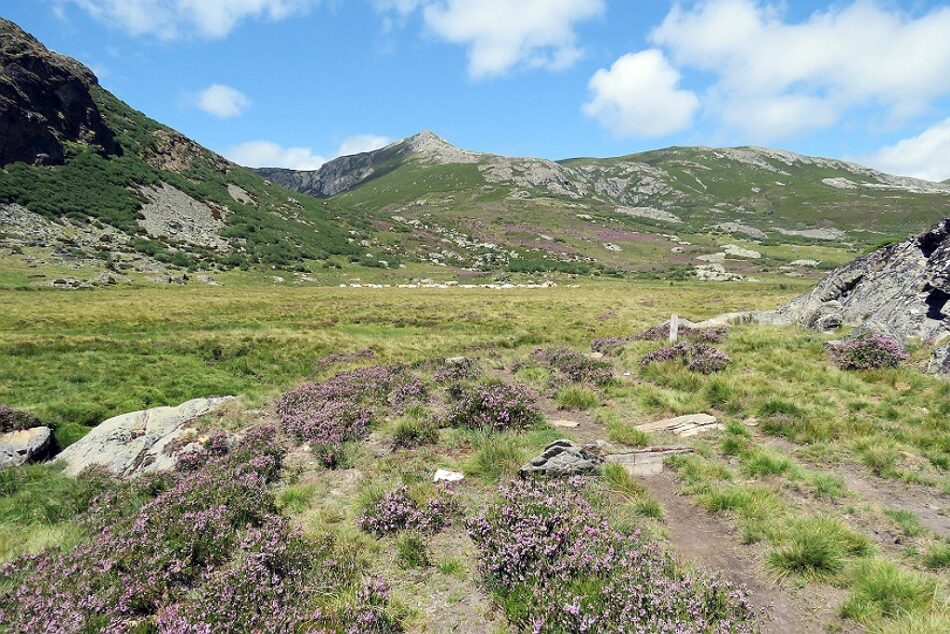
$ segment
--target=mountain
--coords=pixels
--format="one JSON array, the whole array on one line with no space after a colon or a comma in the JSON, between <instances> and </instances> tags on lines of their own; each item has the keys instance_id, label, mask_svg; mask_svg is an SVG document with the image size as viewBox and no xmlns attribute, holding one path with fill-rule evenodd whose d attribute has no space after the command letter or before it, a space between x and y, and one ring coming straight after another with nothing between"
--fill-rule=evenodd
<instances>
[{"instance_id":1,"label":"mountain","mask_svg":"<svg viewBox=\"0 0 950 634\"><path fill-rule=\"evenodd\" d=\"M874 245L920 230L942 216L950 199L950 186L912 178L894 176L853 163L758 147L717 148L675 147L608 159L580 158L557 161L533 158L514 158L464 150L427 131L371 152L334 159L315 171L302 172L270 168L257 171L268 179L304 194L326 198L397 231L404 255L441 263L479 267L501 265L523 270L564 270L605 269L641 271L700 265L719 277L721 267L734 269L735 275L792 266L791 275L807 272L812 259L827 267L844 261Z\"/></svg>"},{"instance_id":2,"label":"mountain","mask_svg":"<svg viewBox=\"0 0 950 634\"><path fill-rule=\"evenodd\" d=\"M100 86L94 74L79 62L52 52L13 23L0 18L0 241L2 264L60 271L106 270L114 277L135 273L179 277L182 269L217 271L250 266L302 267L305 261L360 259L352 238L362 227L343 220L334 206L272 185L250 170L234 164L171 129L135 111Z\"/></svg>"},{"instance_id":3,"label":"mountain","mask_svg":"<svg viewBox=\"0 0 950 634\"><path fill-rule=\"evenodd\" d=\"M731 280L766 274L816 277L819 269L840 265L879 243L892 242L941 218L950 200L950 186L889 175L851 163L762 148L670 148L610 159L580 158L556 161L463 151L428 130L373 152L341 157L312 172L241 167L137 111L101 87L94 73L77 61L50 51L10 21L0 21L0 284L84 285L91 280L183 280L187 272L208 275L237 268L292 271L302 281L315 274L336 281L386 268L390 280L427 276L477 278L539 273L641 275Z\"/></svg>"}]
</instances>

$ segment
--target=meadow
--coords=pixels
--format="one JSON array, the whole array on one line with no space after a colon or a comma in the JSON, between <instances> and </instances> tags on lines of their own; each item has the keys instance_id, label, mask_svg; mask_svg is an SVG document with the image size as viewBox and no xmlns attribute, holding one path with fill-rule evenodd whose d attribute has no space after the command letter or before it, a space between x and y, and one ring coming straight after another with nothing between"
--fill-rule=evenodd
<instances>
[{"instance_id":1,"label":"meadow","mask_svg":"<svg viewBox=\"0 0 950 634\"><path fill-rule=\"evenodd\" d=\"M659 625L699 609L677 590L688 583L727 631L806 631L945 632L950 624L946 583L950 560L950 384L918 372L926 351L913 349L900 368L844 371L829 362L825 336L795 327L733 326L716 345L729 360L722 371L693 371L675 359L642 365L662 343L629 337L676 314L696 320L729 311L774 307L809 286L796 280L741 284L652 281L567 281L552 289L350 289L246 284L76 291L0 291L0 403L29 411L53 425L60 445L74 441L91 425L113 414L210 394L242 394L240 405L206 421L209 428L231 430L278 420L292 441L279 473L269 473L262 526L286 520L308 540L332 539L334 552L353 564L336 587L318 591L320 608L343 624L353 604L377 620L378 631L444 631L464 623L475 631L518 631L543 621L543 631L566 631L583 616L621 624L630 606L604 599L638 591ZM47 465L5 471L0 479L0 555L4 560L51 547L55 553L87 548L97 529L84 516L92 498L112 486L92 478L69 479ZM568 493L508 483L520 465L559 436L629 447L686 442L695 452L677 457L656 478L635 478L612 465L590 483ZM344 390L367 415L366 426L327 449L313 420L292 416L296 396L278 398L305 381L318 382L299 398ZM606 525L588 549L552 564L529 555L495 557L502 545L536 538L523 532L539 521L548 526ZM472 411L474 391L522 386L500 401L526 400L531 413L509 428L490 428ZM721 431L685 439L637 430L635 424L698 411L715 414L725 426ZM749 588L751 609L768 608L768 616L752 627L744 604L725 600L720 579L683 575L699 568ZM340 372L404 363L403 370L372 374L389 392L365 392L368 382ZM430 480L437 467L465 473L446 502ZM453 378L438 360L461 355L474 359L471 374ZM386 578L387 591L360 595L360 579ZM557 514L540 516L532 498L561 500ZM526 571L555 580L537 587L510 581ZM127 516L156 492L136 490L127 495ZM641 577L626 575L633 560L647 572ZM576 421L574 429L552 427L557 418ZM587 362L594 341L604 358ZM208 610L185 601L181 610Z\"/></svg>"}]
</instances>

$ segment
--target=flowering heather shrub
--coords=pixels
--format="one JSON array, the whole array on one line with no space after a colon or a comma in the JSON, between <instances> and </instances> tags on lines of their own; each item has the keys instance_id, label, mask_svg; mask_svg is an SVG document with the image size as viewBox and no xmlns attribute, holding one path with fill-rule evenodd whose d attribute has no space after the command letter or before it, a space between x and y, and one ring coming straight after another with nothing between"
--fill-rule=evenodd
<instances>
[{"instance_id":1,"label":"flowering heather shrub","mask_svg":"<svg viewBox=\"0 0 950 634\"><path fill-rule=\"evenodd\" d=\"M692 328L680 322L677 329L677 336L696 343L717 343L723 341L728 329L724 326L713 326L701 328ZM668 340L671 322L666 321L658 325L645 330L632 336L633 340L656 341Z\"/></svg>"},{"instance_id":2,"label":"flowering heather shrub","mask_svg":"<svg viewBox=\"0 0 950 634\"><path fill-rule=\"evenodd\" d=\"M0 433L24 430L43 425L43 424L38 418L27 412L16 410L4 405L0 405Z\"/></svg>"},{"instance_id":3,"label":"flowering heather shrub","mask_svg":"<svg viewBox=\"0 0 950 634\"><path fill-rule=\"evenodd\" d=\"M902 361L906 360L908 356L899 342L892 338L885 335L875 333L862 335L851 340L827 346L832 363L844 370L864 370L895 367Z\"/></svg>"},{"instance_id":4,"label":"flowering heather shrub","mask_svg":"<svg viewBox=\"0 0 950 634\"><path fill-rule=\"evenodd\" d=\"M612 373L609 364L602 361L594 360L577 351L567 348L544 349L534 351L533 358L536 362L554 369L571 382L584 383L595 385L605 385L610 383L613 379Z\"/></svg>"},{"instance_id":5,"label":"flowering heather shrub","mask_svg":"<svg viewBox=\"0 0 950 634\"><path fill-rule=\"evenodd\" d=\"M700 344L696 345L686 342L665 346L646 355L640 362L641 367L646 367L654 363L675 360L681 360L689 370L708 374L723 370L730 361L728 355L716 348Z\"/></svg>"},{"instance_id":6,"label":"flowering heather shrub","mask_svg":"<svg viewBox=\"0 0 950 634\"><path fill-rule=\"evenodd\" d=\"M615 337L603 337L592 340L591 349L595 352L600 352L606 354L610 354L621 348L628 343L629 339L627 338Z\"/></svg>"},{"instance_id":7,"label":"flowering heather shrub","mask_svg":"<svg viewBox=\"0 0 950 634\"><path fill-rule=\"evenodd\" d=\"M470 357L464 357L450 362L443 362L438 365L435 372L435 380L440 383L445 384L474 380L478 378L479 372L479 365L477 359Z\"/></svg>"},{"instance_id":8,"label":"flowering heather shrub","mask_svg":"<svg viewBox=\"0 0 950 634\"><path fill-rule=\"evenodd\" d=\"M476 386L462 390L454 407L445 422L450 426L492 430L523 429L541 421L542 417L533 399L525 388L517 385L496 384Z\"/></svg>"},{"instance_id":9,"label":"flowering heather shrub","mask_svg":"<svg viewBox=\"0 0 950 634\"><path fill-rule=\"evenodd\" d=\"M424 385L402 367L377 366L339 374L326 382L305 384L285 394L276 404L282 427L293 436L312 445L316 454L326 466L332 467L337 464L343 444L348 441L362 439L368 434L371 423L380 408L387 406L401 408L415 400L424 400L427 395Z\"/></svg>"},{"instance_id":10,"label":"flowering heather shrub","mask_svg":"<svg viewBox=\"0 0 950 634\"><path fill-rule=\"evenodd\" d=\"M195 470L206 464L211 459L224 456L228 454L230 450L227 433L218 431L213 433L202 445L201 447L184 452L179 455L176 462L176 468L182 472Z\"/></svg>"},{"instance_id":11,"label":"flowering heather shrub","mask_svg":"<svg viewBox=\"0 0 950 634\"><path fill-rule=\"evenodd\" d=\"M410 496L408 487L401 486L385 493L358 518L358 523L362 529L377 536L389 534L408 529L435 533L446 527L459 512L458 504L449 490L427 501L422 507Z\"/></svg>"},{"instance_id":12,"label":"flowering heather shrub","mask_svg":"<svg viewBox=\"0 0 950 634\"><path fill-rule=\"evenodd\" d=\"M357 594L356 601L341 607L318 609L316 600L349 587L358 580L356 563L337 555L330 544L312 544L288 528L287 520L279 516L269 487L279 469L283 451L275 444L273 427L263 426L247 432L243 440L226 455L211 456L204 465L176 476L163 476L173 481L136 512L124 514L112 509L118 498L110 493L93 502L91 516L105 509L113 513L112 523L97 522L100 530L91 541L66 552L49 551L20 558L0 567L0 630L11 633L44 632L212 632L217 631L398 632L400 626L385 614L386 596L372 583ZM362 629L361 623L371 623L374 629Z\"/></svg>"},{"instance_id":13,"label":"flowering heather shrub","mask_svg":"<svg viewBox=\"0 0 950 634\"><path fill-rule=\"evenodd\" d=\"M698 576L681 571L656 542L644 540L639 533L622 534L612 528L584 497L581 480L566 481L516 481L502 489L502 499L468 522L469 533L480 551L480 568L491 590L500 597L516 627L532 632L720 632L747 633L757 631L755 614L743 590L717 578Z\"/></svg>"}]
</instances>

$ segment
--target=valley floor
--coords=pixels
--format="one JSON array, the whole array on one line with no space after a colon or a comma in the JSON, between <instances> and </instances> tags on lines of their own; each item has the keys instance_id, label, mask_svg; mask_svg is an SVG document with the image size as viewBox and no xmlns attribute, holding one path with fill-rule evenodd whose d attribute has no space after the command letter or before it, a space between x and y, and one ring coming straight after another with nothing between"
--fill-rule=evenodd
<instances>
[{"instance_id":1,"label":"valley floor","mask_svg":"<svg viewBox=\"0 0 950 634\"><path fill-rule=\"evenodd\" d=\"M599 479L601 508L611 526L656 538L683 569L715 573L748 588L764 632L880 631L893 633L944 632L950 629L947 580L950 570L950 384L915 370L923 351L899 369L846 373L829 364L823 345L829 337L791 327L733 326L718 345L731 359L724 371L702 375L674 362L640 365L658 342L635 340L610 348L598 362L614 379L600 384L572 379L535 351L566 347L588 355L594 339L624 338L676 315L698 320L725 312L774 307L803 290L805 282L738 284L616 281L583 283L575 288L489 290L206 287L0 292L0 404L28 410L53 425L60 446L76 441L90 426L114 414L216 394L242 394L239 404L207 424L229 430L281 420L273 399L304 381L319 381L356 367L407 363L433 381L424 364L455 356L477 357L481 383L522 384L531 395L544 420L523 430L486 432L444 427L422 442L399 446L407 430L447 415L448 398L432 386L430 401L380 420L365 440L349 443L337 469L326 468L311 450L292 447L272 488L280 512L307 536L331 535L360 561L360 573L389 580L394 613L411 632L517 632L524 605L484 580L480 550L461 520L415 544L404 534L376 536L360 528L359 519L383 492L405 484L416 496L430 493L432 473L441 467L466 474L455 487L464 514L471 517L498 500L498 488L551 441L562 437L629 450L646 445L688 445L693 453L672 458L658 475L634 478L612 470ZM62 474L27 466L20 474L0 476L0 560L47 548L66 548L89 540ZM718 417L724 428L689 437L636 430L637 424L701 411Z\"/></svg>"}]
</instances>

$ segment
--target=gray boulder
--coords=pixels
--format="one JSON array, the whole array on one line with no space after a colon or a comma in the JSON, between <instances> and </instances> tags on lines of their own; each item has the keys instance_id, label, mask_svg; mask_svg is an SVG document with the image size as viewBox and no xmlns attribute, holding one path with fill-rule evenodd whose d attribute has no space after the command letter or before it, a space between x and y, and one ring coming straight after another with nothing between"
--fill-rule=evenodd
<instances>
[{"instance_id":1,"label":"gray boulder","mask_svg":"<svg viewBox=\"0 0 950 634\"><path fill-rule=\"evenodd\" d=\"M52 445L52 436L50 427L41 426L28 429L18 430L0 434L0 469L21 465L39 460L45 457Z\"/></svg>"},{"instance_id":2,"label":"gray boulder","mask_svg":"<svg viewBox=\"0 0 950 634\"><path fill-rule=\"evenodd\" d=\"M950 297L950 218L946 218L921 234L874 251L832 271L813 289L778 309L777 314L792 322L814 327L826 326L839 317L844 324L886 333L902 341L912 338L938 343L950 338L950 306L946 305Z\"/></svg>"},{"instance_id":3,"label":"gray boulder","mask_svg":"<svg viewBox=\"0 0 950 634\"><path fill-rule=\"evenodd\" d=\"M157 471L173 469L176 461L173 442L180 437L187 424L198 417L208 414L235 397L228 396L193 399L174 407L160 407L128 413L111 418L101 423L80 440L66 448L56 459L65 463L65 473L75 475L92 466L104 467L108 472L118 476L129 476L141 471Z\"/></svg>"},{"instance_id":4,"label":"gray boulder","mask_svg":"<svg viewBox=\"0 0 950 634\"><path fill-rule=\"evenodd\" d=\"M521 467L518 474L522 477L540 475L552 477L562 477L591 474L597 471L603 460L595 451L593 447L580 446L567 439L562 439L549 444L539 456Z\"/></svg>"}]
</instances>

